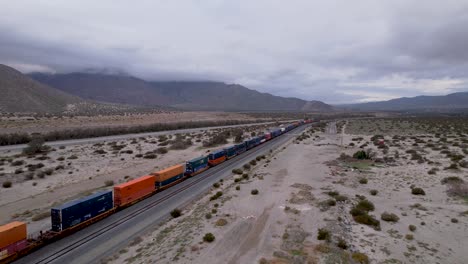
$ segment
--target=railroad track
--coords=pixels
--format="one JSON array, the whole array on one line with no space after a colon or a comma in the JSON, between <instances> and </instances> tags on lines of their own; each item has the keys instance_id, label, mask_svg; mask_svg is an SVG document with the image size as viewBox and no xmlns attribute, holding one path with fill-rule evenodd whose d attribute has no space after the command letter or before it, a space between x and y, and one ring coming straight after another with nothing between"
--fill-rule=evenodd
<instances>
[{"instance_id":1,"label":"railroad track","mask_svg":"<svg viewBox=\"0 0 468 264\"><path fill-rule=\"evenodd\" d=\"M79 247L121 225L142 214L169 199L184 191L189 189L194 186L212 176L222 171L234 163L243 159L247 159L250 155L254 155L262 151L270 146L281 138L281 136L271 140L266 144L261 145L250 150L246 153L250 152L249 155L242 155L236 156L228 160L217 166L216 166L201 174L194 176L195 180L184 186L176 190L174 190L166 195L130 213L84 237L49 255L39 260L35 260L35 264L50 263L56 260ZM302 127L298 127L286 133L285 135L290 134ZM301 128L306 128L308 126L304 126ZM171 191L171 188L167 189Z\"/></svg>"}]
</instances>

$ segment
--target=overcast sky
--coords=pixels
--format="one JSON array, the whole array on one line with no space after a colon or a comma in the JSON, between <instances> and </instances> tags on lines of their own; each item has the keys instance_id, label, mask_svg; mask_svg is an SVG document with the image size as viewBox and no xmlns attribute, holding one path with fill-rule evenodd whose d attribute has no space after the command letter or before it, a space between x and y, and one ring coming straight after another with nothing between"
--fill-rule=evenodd
<instances>
[{"instance_id":1,"label":"overcast sky","mask_svg":"<svg viewBox=\"0 0 468 264\"><path fill-rule=\"evenodd\" d=\"M437 95L460 91L468 91L468 0L451 0L331 1L237 0L233 1L209 0L180 1L176 0L152 1L96 0L65 1L59 0L0 1L0 62L14 67L24 72L38 71L61 72L80 71L90 69L104 69L131 74L149 80L212 80L241 84L257 90L283 96L292 96L310 100L320 100L330 103L361 102L424 94Z\"/></svg>"}]
</instances>

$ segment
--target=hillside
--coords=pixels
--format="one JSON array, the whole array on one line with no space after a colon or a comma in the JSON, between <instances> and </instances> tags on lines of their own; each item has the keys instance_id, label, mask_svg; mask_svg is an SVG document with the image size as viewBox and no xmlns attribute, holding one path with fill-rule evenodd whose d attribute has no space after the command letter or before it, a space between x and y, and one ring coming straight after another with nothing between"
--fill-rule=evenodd
<instances>
[{"instance_id":1,"label":"hillside","mask_svg":"<svg viewBox=\"0 0 468 264\"><path fill-rule=\"evenodd\" d=\"M80 98L68 94L40 83L24 75L20 72L8 66L0 64L0 94L2 95L0 98L0 112L23 112L46 113L61 112L70 104L82 102Z\"/></svg>"},{"instance_id":2,"label":"hillside","mask_svg":"<svg viewBox=\"0 0 468 264\"><path fill-rule=\"evenodd\" d=\"M407 97L394 99L386 101L382 101L365 103L342 106L343 107L360 110L368 110L372 111L377 110L393 111L412 110L442 111L448 111L460 109L468 109L468 92L457 92L459 93L454 93L443 96L419 96L408 98Z\"/></svg>"},{"instance_id":3,"label":"hillside","mask_svg":"<svg viewBox=\"0 0 468 264\"><path fill-rule=\"evenodd\" d=\"M330 111L333 107L318 101L307 101L296 98L286 98L256 91L237 84L230 85L220 82L198 81L187 81L151 82L129 76L90 73L46 74L35 73L30 76L38 81L71 94L87 99L118 103L149 106L160 105L174 107L185 110L213 110L236 111Z\"/></svg>"}]
</instances>

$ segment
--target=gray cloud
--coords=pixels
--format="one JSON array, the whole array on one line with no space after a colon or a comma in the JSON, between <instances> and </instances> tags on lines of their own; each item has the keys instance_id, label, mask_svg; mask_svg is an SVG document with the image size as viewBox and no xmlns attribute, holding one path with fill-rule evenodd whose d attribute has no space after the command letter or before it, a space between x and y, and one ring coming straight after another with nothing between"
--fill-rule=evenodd
<instances>
[{"instance_id":1,"label":"gray cloud","mask_svg":"<svg viewBox=\"0 0 468 264\"><path fill-rule=\"evenodd\" d=\"M468 4L457 1L417 1L398 0L394 1L316 1L300 0L287 2L266 0L252 1L142 1L134 2L104 0L100 1L19 1L2 1L0 12L0 63L6 63L26 72L35 71L67 72L88 69L109 69L126 72L149 80L214 80L242 84L254 89L279 95L321 100L332 103L365 101L423 94L442 94L462 90L468 87L468 32L465 28L468 23Z\"/></svg>"}]
</instances>

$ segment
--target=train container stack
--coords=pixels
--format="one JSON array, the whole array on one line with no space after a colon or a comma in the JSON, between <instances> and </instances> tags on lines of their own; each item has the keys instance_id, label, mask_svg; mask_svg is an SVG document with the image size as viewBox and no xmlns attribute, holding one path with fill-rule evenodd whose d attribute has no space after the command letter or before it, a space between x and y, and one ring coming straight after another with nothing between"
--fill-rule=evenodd
<instances>
[{"instance_id":1,"label":"train container stack","mask_svg":"<svg viewBox=\"0 0 468 264\"><path fill-rule=\"evenodd\" d=\"M208 162L209 166L215 166L223 162L227 159L226 151L223 149L224 150L220 150L210 153L208 156Z\"/></svg>"},{"instance_id":2,"label":"train container stack","mask_svg":"<svg viewBox=\"0 0 468 264\"><path fill-rule=\"evenodd\" d=\"M153 173L152 174L155 178L155 185L156 189L159 189L168 187L176 183L180 180L182 180L184 175L185 169L183 164L179 164Z\"/></svg>"},{"instance_id":3,"label":"train container stack","mask_svg":"<svg viewBox=\"0 0 468 264\"><path fill-rule=\"evenodd\" d=\"M186 162L186 169L185 174L188 176L193 176L204 171L205 170L209 168L208 165L208 156L203 156L191 160Z\"/></svg>"},{"instance_id":4,"label":"train container stack","mask_svg":"<svg viewBox=\"0 0 468 264\"><path fill-rule=\"evenodd\" d=\"M0 227L0 263L10 262L22 255L26 254L39 247L64 237L108 216L165 188L176 184L189 176L193 176L207 170L211 166L219 164L230 158L240 154L299 126L303 124L311 123L313 121L305 120L282 127L273 129L262 135L252 138L241 143L210 154L187 161L184 169L184 164L177 165L155 172L151 175L143 176L125 183L114 186L113 191L100 192L84 198L67 203L51 209L51 230L41 234L38 238L27 239L26 223L14 222Z\"/></svg>"},{"instance_id":5,"label":"train container stack","mask_svg":"<svg viewBox=\"0 0 468 264\"><path fill-rule=\"evenodd\" d=\"M150 194L155 190L155 184L156 180L155 176L147 175L148 176L143 176L125 183L114 186L114 202L115 206L124 206L133 203Z\"/></svg>"},{"instance_id":6,"label":"train container stack","mask_svg":"<svg viewBox=\"0 0 468 264\"><path fill-rule=\"evenodd\" d=\"M27 246L27 228L26 223L22 222L15 221L2 226L0 226L0 260L1 260L14 253L23 249Z\"/></svg>"},{"instance_id":7,"label":"train container stack","mask_svg":"<svg viewBox=\"0 0 468 264\"><path fill-rule=\"evenodd\" d=\"M241 143L236 145L235 148L236 146L236 154L239 155L243 153L247 150L246 146L246 142L245 141Z\"/></svg>"},{"instance_id":8,"label":"train container stack","mask_svg":"<svg viewBox=\"0 0 468 264\"><path fill-rule=\"evenodd\" d=\"M237 155L236 148L236 146L231 146L227 148L225 148L225 150L227 159L229 159Z\"/></svg>"},{"instance_id":9,"label":"train container stack","mask_svg":"<svg viewBox=\"0 0 468 264\"><path fill-rule=\"evenodd\" d=\"M59 232L65 229L72 227L104 213L114 208L112 191L102 191L83 198L66 203L58 207L51 208L51 217L52 231Z\"/></svg>"}]
</instances>

